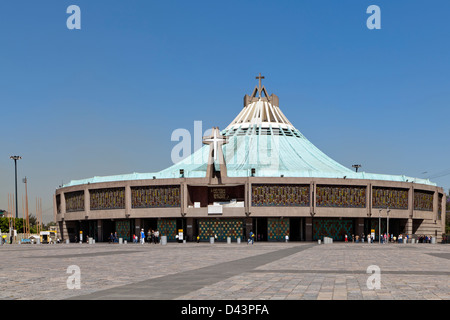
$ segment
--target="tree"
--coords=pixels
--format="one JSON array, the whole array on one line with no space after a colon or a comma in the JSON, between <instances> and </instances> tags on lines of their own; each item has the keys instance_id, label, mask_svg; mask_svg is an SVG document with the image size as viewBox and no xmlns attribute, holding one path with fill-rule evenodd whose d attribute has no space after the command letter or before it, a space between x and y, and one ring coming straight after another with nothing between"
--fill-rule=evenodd
<instances>
[{"instance_id":1,"label":"tree","mask_svg":"<svg viewBox=\"0 0 450 320\"><path fill-rule=\"evenodd\" d=\"M6 233L9 232L9 218L5 217L1 217L3 218L0 218L0 225L1 231L2 233ZM24 223L23 218L13 218L14 221L15 219L15 228L17 231L17 233L23 233L23 227Z\"/></svg>"}]
</instances>

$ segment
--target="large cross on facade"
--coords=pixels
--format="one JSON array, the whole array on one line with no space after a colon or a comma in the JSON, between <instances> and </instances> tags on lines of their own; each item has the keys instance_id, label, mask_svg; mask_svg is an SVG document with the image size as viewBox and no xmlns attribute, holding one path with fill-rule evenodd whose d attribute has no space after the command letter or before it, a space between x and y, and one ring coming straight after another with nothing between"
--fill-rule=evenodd
<instances>
[{"instance_id":1,"label":"large cross on facade","mask_svg":"<svg viewBox=\"0 0 450 320\"><path fill-rule=\"evenodd\" d=\"M220 143L221 145L227 143L227 138L221 135L220 134L218 128L213 128L213 134L209 137L204 137L203 142L203 143L212 145L212 149L214 154L214 161L218 160L217 159L218 149Z\"/></svg>"},{"instance_id":2,"label":"large cross on facade","mask_svg":"<svg viewBox=\"0 0 450 320\"><path fill-rule=\"evenodd\" d=\"M224 155L222 149L222 145L228 142L226 136L221 135L218 127L213 127L211 136L207 137L203 137L203 144L210 144L210 149L208 159L206 178L208 178L211 185L213 178L218 178L218 183L222 184L223 179L226 179L227 175L227 170ZM218 172L216 171L215 166L216 162L220 167L220 171Z\"/></svg>"}]
</instances>

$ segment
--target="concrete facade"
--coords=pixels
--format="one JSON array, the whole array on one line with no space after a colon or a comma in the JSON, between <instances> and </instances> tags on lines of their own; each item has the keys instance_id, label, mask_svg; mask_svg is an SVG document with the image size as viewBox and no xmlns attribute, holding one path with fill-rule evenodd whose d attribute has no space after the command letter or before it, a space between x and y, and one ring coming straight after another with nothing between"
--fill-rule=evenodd
<instances>
[{"instance_id":1,"label":"concrete facade","mask_svg":"<svg viewBox=\"0 0 450 320\"><path fill-rule=\"evenodd\" d=\"M70 237L69 229L74 227L77 223L95 221L97 229L101 231L104 221L113 221L119 219L132 221L137 234L145 219L163 219L167 218L182 219L184 232L191 241L196 234L193 225L195 221L208 218L221 219L238 218L244 222L247 236L256 218L302 218L301 223L303 229L302 240L313 241L313 219L320 218L353 218L355 234L363 233L364 219L387 219L385 207L381 209L372 207L372 191L374 187L397 188L408 190L408 209L390 209L389 216L390 221L401 221L398 233L409 235L426 235L435 237L439 242L445 230L445 209L446 197L442 188L433 186L412 183L366 180L348 179L304 178L289 178L285 177L273 178L250 177L242 178L222 177L219 185L218 178L201 178L155 179L148 180L96 183L61 188L56 191L54 198L54 215L59 229L59 237L66 239ZM252 206L252 184L277 185L310 185L310 197L309 206L297 207L270 207ZM208 188L243 185L245 192L243 207L223 207L222 214L209 214L206 205L197 209L190 204L188 188L192 186L200 186ZM138 186L168 186L180 186L180 206L173 208L132 208L131 188ZM332 186L363 186L366 191L366 205L362 208L336 207L318 207L316 201L316 188L321 185ZM122 209L90 210L90 191L104 188L125 188L125 205ZM432 192L433 196L433 211L414 210L414 190ZM65 195L77 191L84 191L84 210L66 212L66 206ZM99 241L108 241L100 236ZM437 203L441 198L441 205ZM441 213L437 212L441 207Z\"/></svg>"}]
</instances>

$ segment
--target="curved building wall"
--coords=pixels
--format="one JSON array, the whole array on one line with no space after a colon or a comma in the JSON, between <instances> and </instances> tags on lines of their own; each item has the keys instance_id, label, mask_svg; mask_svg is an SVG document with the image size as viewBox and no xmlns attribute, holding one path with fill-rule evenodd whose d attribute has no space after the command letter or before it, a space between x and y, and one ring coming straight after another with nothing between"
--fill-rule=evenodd
<instances>
[{"instance_id":1,"label":"curved building wall","mask_svg":"<svg viewBox=\"0 0 450 320\"><path fill-rule=\"evenodd\" d=\"M442 214L446 199L442 188L421 184L375 180L314 178L277 178L247 177L243 178L227 178L225 185L203 178L132 180L78 185L57 189L54 198L54 213L62 239L72 238L82 229L87 233L98 236L99 241L107 241L105 230L122 230L128 237L146 227L166 229L170 240L175 238L176 231L182 228L190 241L199 235L205 240L213 232L219 232L222 237L247 235L249 231L259 227L265 240L280 240L294 228L301 228L301 240L314 240L331 232L341 235L348 232L359 234L378 227L378 221L382 220L380 227L386 230L388 207L390 224L396 221L396 233L436 236L439 240L444 230L446 214Z\"/></svg>"}]
</instances>

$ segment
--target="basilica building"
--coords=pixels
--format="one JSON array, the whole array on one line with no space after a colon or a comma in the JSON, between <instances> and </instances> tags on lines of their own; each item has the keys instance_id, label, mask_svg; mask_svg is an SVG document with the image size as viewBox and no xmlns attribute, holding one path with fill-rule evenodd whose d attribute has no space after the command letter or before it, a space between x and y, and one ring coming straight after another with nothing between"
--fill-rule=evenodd
<instances>
[{"instance_id":1,"label":"basilica building","mask_svg":"<svg viewBox=\"0 0 450 320\"><path fill-rule=\"evenodd\" d=\"M73 240L81 233L100 241L108 241L109 234L117 232L118 236L129 241L142 230L157 230L170 241L174 241L180 233L188 241L195 241L198 235L201 241L208 241L212 235L219 241L245 239L252 230L260 241L284 241L287 235L290 241L311 241L330 237L337 241L358 235L389 232L395 235L428 235L440 240L445 227L445 207L446 197L443 189L428 180L399 175L375 174L348 168L333 160L315 146L289 121L280 108L278 95L268 93L261 81L264 77L258 75L259 82L250 95L245 94L242 110L225 129L213 128L211 136L203 137L203 146L179 162L159 172L97 177L72 181L57 189L54 195L54 212L60 238Z\"/></svg>"}]
</instances>

